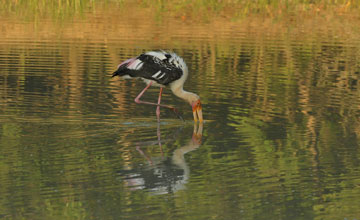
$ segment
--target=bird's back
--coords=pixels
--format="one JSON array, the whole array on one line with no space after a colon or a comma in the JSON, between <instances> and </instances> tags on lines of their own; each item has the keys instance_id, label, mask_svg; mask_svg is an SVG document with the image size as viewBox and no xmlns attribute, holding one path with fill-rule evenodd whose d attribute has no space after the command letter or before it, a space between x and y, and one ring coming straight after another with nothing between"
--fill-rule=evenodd
<instances>
[{"instance_id":1,"label":"bird's back","mask_svg":"<svg viewBox=\"0 0 360 220\"><path fill-rule=\"evenodd\" d=\"M154 81L159 84L163 85L167 85L181 78L185 80L187 76L187 67L183 59L174 53L171 53L163 51L151 51L142 54L135 58L130 59L120 64L117 71L115 71L113 76L117 75L122 76L139 77L147 80Z\"/></svg>"}]
</instances>

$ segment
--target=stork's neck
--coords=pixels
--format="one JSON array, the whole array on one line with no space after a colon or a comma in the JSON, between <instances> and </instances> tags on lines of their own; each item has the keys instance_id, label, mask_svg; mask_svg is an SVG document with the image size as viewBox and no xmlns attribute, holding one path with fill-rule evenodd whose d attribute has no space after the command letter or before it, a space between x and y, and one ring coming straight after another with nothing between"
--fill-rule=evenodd
<instances>
[{"instance_id":1,"label":"stork's neck","mask_svg":"<svg viewBox=\"0 0 360 220\"><path fill-rule=\"evenodd\" d=\"M181 98L186 101L191 105L193 105L191 104L199 99L199 96L194 93L190 92L184 90L182 86L178 86L180 87L173 87L171 88L173 93L180 98Z\"/></svg>"}]
</instances>

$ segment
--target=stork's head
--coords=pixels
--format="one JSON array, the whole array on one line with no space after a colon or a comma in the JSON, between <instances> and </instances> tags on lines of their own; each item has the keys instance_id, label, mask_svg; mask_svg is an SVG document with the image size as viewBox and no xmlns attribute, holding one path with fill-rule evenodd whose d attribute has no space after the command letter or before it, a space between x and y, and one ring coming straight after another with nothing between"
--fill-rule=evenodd
<instances>
[{"instance_id":1,"label":"stork's head","mask_svg":"<svg viewBox=\"0 0 360 220\"><path fill-rule=\"evenodd\" d=\"M193 114L194 118L195 123L196 122L198 121L202 123L203 122L202 107L201 103L200 98L197 94L190 92L184 91L181 84L179 88L179 86L175 86L178 84L173 84L171 85L170 85L172 90L175 95L183 99L189 103L192 107Z\"/></svg>"},{"instance_id":2,"label":"stork's head","mask_svg":"<svg viewBox=\"0 0 360 220\"><path fill-rule=\"evenodd\" d=\"M193 110L194 120L196 122L200 121L198 122L202 123L203 121L202 112L202 108L200 100L200 97L194 93L190 92L183 91L181 88L181 93L184 99L186 99L190 104ZM179 94L177 93L175 92L175 94Z\"/></svg>"},{"instance_id":3,"label":"stork's head","mask_svg":"<svg viewBox=\"0 0 360 220\"><path fill-rule=\"evenodd\" d=\"M195 122L199 121L201 123L203 122L202 107L201 103L200 98L197 94L189 92L183 91L182 92L184 99L186 99L192 107L192 108L194 119ZM177 94L176 92L175 94Z\"/></svg>"},{"instance_id":4,"label":"stork's head","mask_svg":"<svg viewBox=\"0 0 360 220\"><path fill-rule=\"evenodd\" d=\"M197 101L192 102L192 108L194 119L195 122L199 121L201 123L203 122L202 107L200 99L195 100Z\"/></svg>"}]
</instances>

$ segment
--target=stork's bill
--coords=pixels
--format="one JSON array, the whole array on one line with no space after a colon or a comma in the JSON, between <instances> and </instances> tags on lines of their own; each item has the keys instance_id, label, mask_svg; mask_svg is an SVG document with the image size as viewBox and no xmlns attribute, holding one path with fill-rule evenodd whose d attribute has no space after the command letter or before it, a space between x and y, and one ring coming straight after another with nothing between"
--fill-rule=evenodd
<instances>
[{"instance_id":1,"label":"stork's bill","mask_svg":"<svg viewBox=\"0 0 360 220\"><path fill-rule=\"evenodd\" d=\"M203 121L202 108L200 100L198 100L192 104L192 109L195 123L196 122L198 121L202 123Z\"/></svg>"}]
</instances>

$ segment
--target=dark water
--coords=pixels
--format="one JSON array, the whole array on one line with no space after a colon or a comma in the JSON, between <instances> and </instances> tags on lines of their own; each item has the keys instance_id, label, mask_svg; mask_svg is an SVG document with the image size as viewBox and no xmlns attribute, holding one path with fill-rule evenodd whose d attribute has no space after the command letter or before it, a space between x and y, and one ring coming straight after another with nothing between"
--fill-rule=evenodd
<instances>
[{"instance_id":1,"label":"dark water","mask_svg":"<svg viewBox=\"0 0 360 220\"><path fill-rule=\"evenodd\" d=\"M360 137L360 41L338 38L328 33L318 33L301 42L298 35L257 35L250 31L230 35L230 31L215 40L205 35L180 34L172 41L153 40L135 46L135 41L144 41L144 37L112 36L110 41L63 38L48 39L36 38L3 38L0 48L0 218L9 219L360 219L360 155L358 141ZM133 100L145 85L140 81L127 81L111 78L111 73L121 61L145 51L158 48L173 50L183 57L189 66L190 74L185 89L199 94L203 103L204 125L193 125L191 107L165 89L163 103L176 105L183 113L186 122L181 122L169 111L161 109L161 125L156 124L155 107L135 104ZM145 95L144 100L157 101L158 88L153 88Z\"/></svg>"}]
</instances>

